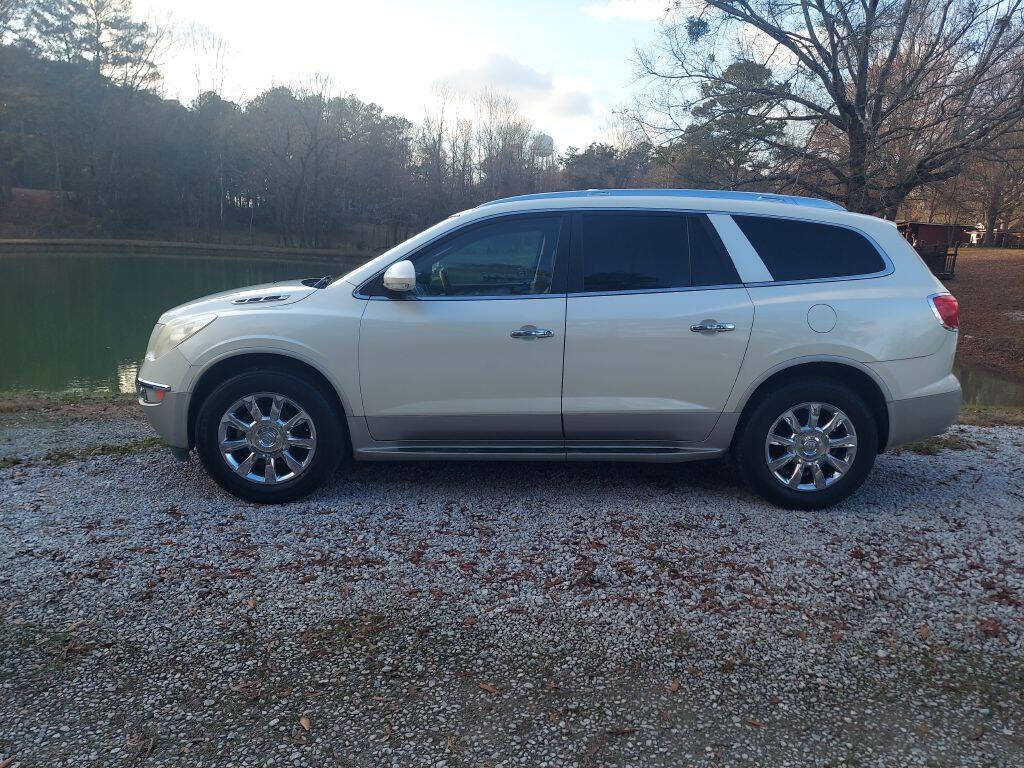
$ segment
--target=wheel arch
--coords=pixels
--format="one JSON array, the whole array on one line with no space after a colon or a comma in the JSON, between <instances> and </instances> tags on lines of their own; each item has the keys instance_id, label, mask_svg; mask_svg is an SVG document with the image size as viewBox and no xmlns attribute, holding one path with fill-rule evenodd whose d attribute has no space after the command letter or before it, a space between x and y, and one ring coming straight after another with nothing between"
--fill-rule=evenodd
<instances>
[{"instance_id":1,"label":"wheel arch","mask_svg":"<svg viewBox=\"0 0 1024 768\"><path fill-rule=\"evenodd\" d=\"M852 360L821 359L792 361L773 370L751 385L738 404L736 409L741 415L733 436L733 443L741 432L747 417L757 403L765 394L786 383L810 377L826 378L853 389L864 398L876 420L879 444L878 451L882 452L888 443L889 433L888 389L872 370Z\"/></svg>"},{"instance_id":2,"label":"wheel arch","mask_svg":"<svg viewBox=\"0 0 1024 768\"><path fill-rule=\"evenodd\" d=\"M195 445L195 421L202 403L214 388L229 377L247 370L260 371L275 370L287 372L308 378L318 385L336 408L340 419L344 421L350 413L339 390L320 369L306 361L283 352L246 352L228 356L215 361L202 371L192 386L187 418L188 442L190 448Z\"/></svg>"}]
</instances>

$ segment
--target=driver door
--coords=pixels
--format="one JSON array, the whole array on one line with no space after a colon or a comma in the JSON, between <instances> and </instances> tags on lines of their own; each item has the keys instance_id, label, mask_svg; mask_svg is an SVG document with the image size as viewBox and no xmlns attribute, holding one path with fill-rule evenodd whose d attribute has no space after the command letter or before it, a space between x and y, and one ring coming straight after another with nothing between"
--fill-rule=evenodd
<instances>
[{"instance_id":1,"label":"driver door","mask_svg":"<svg viewBox=\"0 0 1024 768\"><path fill-rule=\"evenodd\" d=\"M567 218L557 214L518 214L473 223L425 247L410 257L416 269L416 291L399 294L386 291L379 277L367 287L368 303L362 318L359 345L360 382L364 413L370 433L375 440L479 441L538 440L562 441L561 393L566 301L564 281L569 229Z\"/></svg>"}]
</instances>

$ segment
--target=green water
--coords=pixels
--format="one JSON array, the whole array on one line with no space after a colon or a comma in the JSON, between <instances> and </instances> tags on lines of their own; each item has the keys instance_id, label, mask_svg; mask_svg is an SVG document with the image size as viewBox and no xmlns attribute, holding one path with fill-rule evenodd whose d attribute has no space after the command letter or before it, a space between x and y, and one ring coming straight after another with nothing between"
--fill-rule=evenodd
<instances>
[{"instance_id":1,"label":"green water","mask_svg":"<svg viewBox=\"0 0 1024 768\"><path fill-rule=\"evenodd\" d=\"M217 291L279 280L345 273L349 268L324 262L280 261L240 258L56 254L44 256L0 256L0 389L133 391L135 375L154 322L165 309ZM958 364L956 371L963 385L965 403L975 405L1024 406L1024 385L980 369Z\"/></svg>"},{"instance_id":2,"label":"green water","mask_svg":"<svg viewBox=\"0 0 1024 768\"><path fill-rule=\"evenodd\" d=\"M195 257L57 254L53 255L0 256L0 389L28 389L59 391L70 389L132 391L136 369L144 354L150 332L158 316L168 308L217 291L280 280L340 274L350 269L323 262L263 259Z\"/></svg>"}]
</instances>

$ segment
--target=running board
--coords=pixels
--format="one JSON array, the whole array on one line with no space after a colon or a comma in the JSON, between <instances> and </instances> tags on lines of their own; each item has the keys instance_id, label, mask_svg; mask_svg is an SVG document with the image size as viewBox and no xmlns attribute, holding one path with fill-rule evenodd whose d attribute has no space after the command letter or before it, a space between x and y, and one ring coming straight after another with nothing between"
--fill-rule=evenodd
<instances>
[{"instance_id":1,"label":"running board","mask_svg":"<svg viewBox=\"0 0 1024 768\"><path fill-rule=\"evenodd\" d=\"M690 444L647 442L623 442L601 443L587 441L578 443L492 443L482 444L460 443L436 443L414 442L377 445L355 449L355 458L362 460L486 460L593 461L678 462L721 457L725 450Z\"/></svg>"}]
</instances>

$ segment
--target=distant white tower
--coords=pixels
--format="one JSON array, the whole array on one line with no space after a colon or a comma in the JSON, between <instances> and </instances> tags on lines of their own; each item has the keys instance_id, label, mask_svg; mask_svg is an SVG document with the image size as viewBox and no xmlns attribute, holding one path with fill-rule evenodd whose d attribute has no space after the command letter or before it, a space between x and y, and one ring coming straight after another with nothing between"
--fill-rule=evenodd
<instances>
[{"instance_id":1,"label":"distant white tower","mask_svg":"<svg viewBox=\"0 0 1024 768\"><path fill-rule=\"evenodd\" d=\"M545 158L551 157L554 153L554 141L552 137L544 133L540 133L535 136L531 145L531 151L536 157Z\"/></svg>"}]
</instances>

